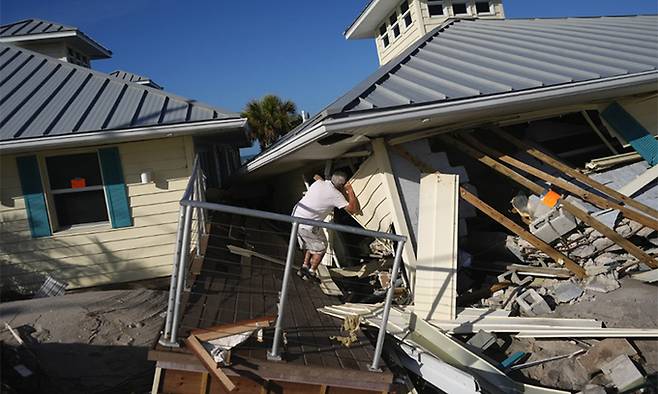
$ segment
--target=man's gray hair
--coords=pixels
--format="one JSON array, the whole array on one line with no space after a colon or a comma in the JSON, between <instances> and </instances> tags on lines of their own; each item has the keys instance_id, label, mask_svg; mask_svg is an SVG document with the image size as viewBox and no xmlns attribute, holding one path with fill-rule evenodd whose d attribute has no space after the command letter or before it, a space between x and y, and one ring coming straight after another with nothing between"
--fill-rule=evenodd
<instances>
[{"instance_id":1,"label":"man's gray hair","mask_svg":"<svg viewBox=\"0 0 658 394\"><path fill-rule=\"evenodd\" d=\"M340 188L344 186L347 182L347 174L341 171L337 171L335 172L334 172L331 178L332 183L336 188Z\"/></svg>"}]
</instances>

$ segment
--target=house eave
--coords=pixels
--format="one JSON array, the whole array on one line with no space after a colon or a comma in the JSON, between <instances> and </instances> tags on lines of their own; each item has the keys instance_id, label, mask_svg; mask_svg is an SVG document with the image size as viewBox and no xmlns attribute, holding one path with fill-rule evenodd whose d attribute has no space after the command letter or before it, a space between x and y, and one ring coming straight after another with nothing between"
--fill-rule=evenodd
<instances>
[{"instance_id":1,"label":"house eave","mask_svg":"<svg viewBox=\"0 0 658 394\"><path fill-rule=\"evenodd\" d=\"M88 132L76 134L67 134L59 136L42 137L18 140L13 140L0 142L0 154L14 154L29 151L66 148L84 146L110 144L144 140L148 140L190 135L206 135L219 132L242 131L246 141L247 125L247 120L243 118L236 119L223 119L180 124L162 125L147 127Z\"/></svg>"},{"instance_id":2,"label":"house eave","mask_svg":"<svg viewBox=\"0 0 658 394\"><path fill-rule=\"evenodd\" d=\"M509 113L534 110L549 106L554 107L571 105L579 103L587 103L597 100L607 100L619 97L655 91L658 80L658 69L648 72L566 84L468 99L419 105L409 105L392 109L372 110L341 114L322 119L315 125L307 130L301 130L295 138L271 151L265 151L243 167L243 172L248 173L253 172L309 145L323 137L339 132L355 134L366 134L368 130L376 130L384 124L417 124L417 129L429 126L423 123L427 119L436 121L432 126L454 121L462 118L471 120L480 119L484 122L493 116Z\"/></svg>"},{"instance_id":3,"label":"house eave","mask_svg":"<svg viewBox=\"0 0 658 394\"><path fill-rule=\"evenodd\" d=\"M389 12L398 4L399 0L372 0L361 13L344 32L345 39L356 39L373 38L379 24L387 17Z\"/></svg>"},{"instance_id":4,"label":"house eave","mask_svg":"<svg viewBox=\"0 0 658 394\"><path fill-rule=\"evenodd\" d=\"M104 59L112 57L112 52L87 36L83 33L77 30L69 30L67 31L53 32L34 34L23 35L4 37L0 38L0 42L10 43L14 44L59 39L76 39L81 44L89 48L94 52L91 59Z\"/></svg>"}]
</instances>

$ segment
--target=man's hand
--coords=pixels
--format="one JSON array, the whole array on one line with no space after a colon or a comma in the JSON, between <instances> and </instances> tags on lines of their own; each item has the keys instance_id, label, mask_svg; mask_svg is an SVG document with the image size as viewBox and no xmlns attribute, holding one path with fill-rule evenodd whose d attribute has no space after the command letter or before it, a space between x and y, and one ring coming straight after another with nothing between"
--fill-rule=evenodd
<instances>
[{"instance_id":1,"label":"man's hand","mask_svg":"<svg viewBox=\"0 0 658 394\"><path fill-rule=\"evenodd\" d=\"M348 202L348 206L345 208L347 212L351 214L357 214L360 210L360 206L351 184L346 183L343 188L344 191L347 196Z\"/></svg>"},{"instance_id":2,"label":"man's hand","mask_svg":"<svg viewBox=\"0 0 658 394\"><path fill-rule=\"evenodd\" d=\"M324 179L323 177L317 174L316 173L313 177L314 180L317 181L323 181Z\"/></svg>"}]
</instances>

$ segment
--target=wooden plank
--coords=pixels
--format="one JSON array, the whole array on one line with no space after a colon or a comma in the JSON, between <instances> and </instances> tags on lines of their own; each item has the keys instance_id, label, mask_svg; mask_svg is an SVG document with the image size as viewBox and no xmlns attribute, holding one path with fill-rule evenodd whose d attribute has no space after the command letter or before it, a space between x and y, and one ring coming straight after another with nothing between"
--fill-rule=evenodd
<instances>
[{"instance_id":1,"label":"wooden plank","mask_svg":"<svg viewBox=\"0 0 658 394\"><path fill-rule=\"evenodd\" d=\"M201 380L200 385L199 394L207 394L208 388L209 375L207 372L203 372L201 376Z\"/></svg>"},{"instance_id":2,"label":"wooden plank","mask_svg":"<svg viewBox=\"0 0 658 394\"><path fill-rule=\"evenodd\" d=\"M208 341L259 329L269 327L276 318L276 316L268 316L260 318L238 322L234 324L226 324L200 329L191 330L191 334L195 336L200 341Z\"/></svg>"},{"instance_id":3,"label":"wooden plank","mask_svg":"<svg viewBox=\"0 0 658 394\"><path fill-rule=\"evenodd\" d=\"M422 318L427 319L446 319L451 320L456 317L457 283L458 234L459 212L459 176L455 175L433 173L421 175L420 192L418 234L418 246L416 272L416 280L414 291L415 312Z\"/></svg>"},{"instance_id":4,"label":"wooden plank","mask_svg":"<svg viewBox=\"0 0 658 394\"><path fill-rule=\"evenodd\" d=\"M525 172L565 190L574 195L597 206L602 209L615 209L620 211L622 215L645 226L658 230L658 221L648 217L643 214L611 201L596 194L591 193L571 183L560 178L556 177L519 160L503 153L491 147L484 145L472 136L464 133L459 135L460 138L466 141L472 146L480 151L485 153L500 161L510 165Z\"/></svg>"},{"instance_id":5,"label":"wooden plank","mask_svg":"<svg viewBox=\"0 0 658 394\"><path fill-rule=\"evenodd\" d=\"M604 224L590 216L587 212L566 201L562 200L561 203L565 209L577 218L623 248L642 262L653 268L658 268L658 264L655 260L629 241L624 238ZM471 156L478 161L505 176L513 180L529 190L533 193L539 195L544 191L543 187L533 182L481 152L467 145L448 136L441 136L442 141L456 147ZM566 266L573 272L572 268L570 263Z\"/></svg>"},{"instance_id":6,"label":"wooden plank","mask_svg":"<svg viewBox=\"0 0 658 394\"><path fill-rule=\"evenodd\" d=\"M161 380L162 368L156 366L153 381L151 392L151 394L158 394L160 393L159 389Z\"/></svg>"},{"instance_id":7,"label":"wooden plank","mask_svg":"<svg viewBox=\"0 0 658 394\"><path fill-rule=\"evenodd\" d=\"M193 351L209 372L214 376L221 381L228 391L233 391L236 386L226 374L222 371L213 358L212 358L194 335L190 335L185 342L188 348Z\"/></svg>"},{"instance_id":8,"label":"wooden plank","mask_svg":"<svg viewBox=\"0 0 658 394\"><path fill-rule=\"evenodd\" d=\"M500 128L494 128L492 131L501 138L511 143L520 149L539 160L550 166L591 187L609 196L614 198L628 206L632 207L652 217L658 217L658 211L639 202L630 197L595 180L577 170L570 167L553 157L538 149L533 147L509 134Z\"/></svg>"},{"instance_id":9,"label":"wooden plank","mask_svg":"<svg viewBox=\"0 0 658 394\"><path fill-rule=\"evenodd\" d=\"M559 264L563 264L573 273L580 278L584 278L586 274L585 270L566 256L532 234L484 202L464 188L460 186L460 196L476 208L517 235L530 243L535 247L545 253ZM393 147L399 152L402 157L406 158L419 167L421 171L434 172L434 169L420 160L412 156L403 148L399 146Z\"/></svg>"}]
</instances>

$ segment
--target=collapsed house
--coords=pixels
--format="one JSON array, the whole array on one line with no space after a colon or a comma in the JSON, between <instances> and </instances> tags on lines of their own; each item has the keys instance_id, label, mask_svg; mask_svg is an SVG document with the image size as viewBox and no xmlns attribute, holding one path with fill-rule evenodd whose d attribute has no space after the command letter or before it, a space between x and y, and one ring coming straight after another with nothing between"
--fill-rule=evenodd
<instances>
[{"instance_id":1,"label":"collapsed house","mask_svg":"<svg viewBox=\"0 0 658 394\"><path fill-rule=\"evenodd\" d=\"M649 384L657 369L655 343L641 340L656 337L655 289L658 243L657 155L658 43L649 38L658 35L658 16L640 16L505 20L501 2L372 1L347 31L347 38L375 38L382 66L369 78L243 166L242 183L226 194L224 202L289 215L315 173L329 175L334 168L347 171L362 210L352 216L338 210L329 221L404 237L401 276L396 276L393 241L328 230L330 245L320 270L320 286L291 275L293 304L286 303L286 261L294 261L293 236L285 253L290 228L217 205L195 205L224 212L212 214L201 255L193 258L180 305L180 333L165 327L165 340L149 354L158 363L154 392L287 390L343 392L405 391L550 393L565 390L628 390ZM266 349L278 347L271 325L277 313L283 314L283 360L273 362ZM374 333L386 331L382 370L373 369L368 358L378 355ZM638 296L647 304L633 306ZM171 347L185 339L184 348Z\"/></svg>"},{"instance_id":2,"label":"collapsed house","mask_svg":"<svg viewBox=\"0 0 658 394\"><path fill-rule=\"evenodd\" d=\"M0 153L1 157L0 246L1 293L23 296L35 293L46 282L60 290L80 288L170 276L180 201L190 176L195 154L201 155L210 185L220 186L239 165L239 148L247 145L246 120L239 115L172 94L149 79L124 72L107 74L91 69L91 60L110 58L112 53L77 28L37 19L29 19L0 26L0 90Z\"/></svg>"}]
</instances>

